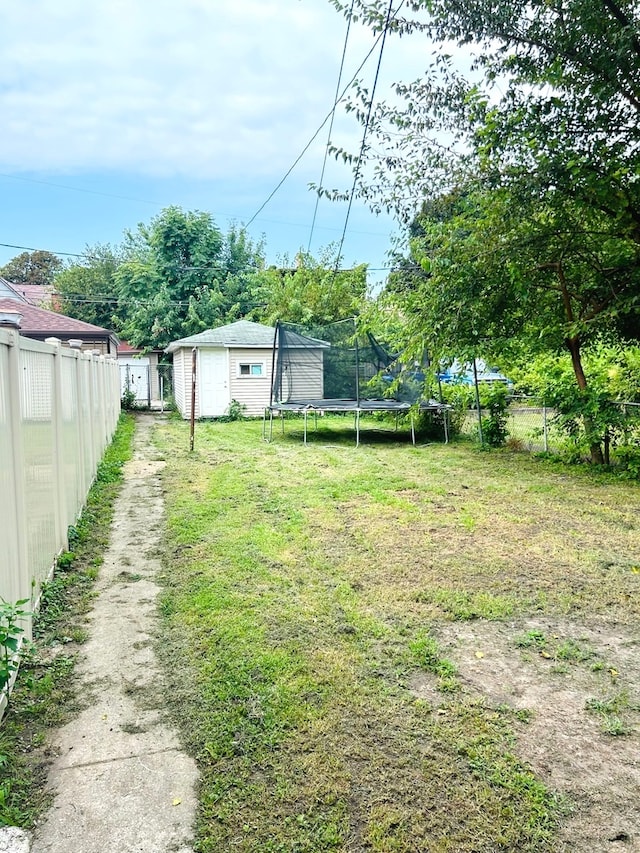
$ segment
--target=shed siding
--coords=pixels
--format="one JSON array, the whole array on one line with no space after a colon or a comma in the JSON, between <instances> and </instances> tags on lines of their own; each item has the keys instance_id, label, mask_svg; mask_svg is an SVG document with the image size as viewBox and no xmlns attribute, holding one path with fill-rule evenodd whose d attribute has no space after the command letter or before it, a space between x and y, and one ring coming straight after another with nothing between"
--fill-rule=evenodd
<instances>
[{"instance_id":1,"label":"shed siding","mask_svg":"<svg viewBox=\"0 0 640 853\"><path fill-rule=\"evenodd\" d=\"M322 399L324 395L323 378L323 349L291 349L290 358L295 364L294 378L287 393L286 373L283 377L283 396L288 400Z\"/></svg>"},{"instance_id":2,"label":"shed siding","mask_svg":"<svg viewBox=\"0 0 640 853\"><path fill-rule=\"evenodd\" d=\"M174 352L174 394L178 410L184 419L190 419L191 415L191 379L192 353L191 349L181 348ZM195 417L199 418L199 396L196 382L196 398Z\"/></svg>"},{"instance_id":3,"label":"shed siding","mask_svg":"<svg viewBox=\"0 0 640 853\"><path fill-rule=\"evenodd\" d=\"M230 400L235 400L245 407L245 413L249 416L260 416L270 402L273 360L273 348L231 347L229 351L229 380ZM321 399L323 395L323 351L319 349L302 349L291 351L297 365L292 388L284 386L285 400ZM173 358L174 394L177 407L183 418L189 419L191 406L191 348L182 347L174 351ZM239 364L264 364L264 372L262 376L239 376ZM196 418L200 418L200 404L198 390L196 388Z\"/></svg>"},{"instance_id":4,"label":"shed siding","mask_svg":"<svg viewBox=\"0 0 640 853\"><path fill-rule=\"evenodd\" d=\"M245 407L245 414L249 416L261 415L270 403L273 348L247 348L231 348L230 353L230 385L231 399L236 401ZM264 375L259 377L239 376L239 364L264 363Z\"/></svg>"}]
</instances>

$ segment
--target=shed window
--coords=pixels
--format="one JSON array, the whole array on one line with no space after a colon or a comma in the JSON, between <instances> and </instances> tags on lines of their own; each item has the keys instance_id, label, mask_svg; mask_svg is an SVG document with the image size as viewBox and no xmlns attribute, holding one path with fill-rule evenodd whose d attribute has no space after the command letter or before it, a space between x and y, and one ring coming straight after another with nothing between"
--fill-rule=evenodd
<instances>
[{"instance_id":1,"label":"shed window","mask_svg":"<svg viewBox=\"0 0 640 853\"><path fill-rule=\"evenodd\" d=\"M264 363L262 362L252 363L240 363L238 367L238 375L242 377L260 377L264 376Z\"/></svg>"}]
</instances>

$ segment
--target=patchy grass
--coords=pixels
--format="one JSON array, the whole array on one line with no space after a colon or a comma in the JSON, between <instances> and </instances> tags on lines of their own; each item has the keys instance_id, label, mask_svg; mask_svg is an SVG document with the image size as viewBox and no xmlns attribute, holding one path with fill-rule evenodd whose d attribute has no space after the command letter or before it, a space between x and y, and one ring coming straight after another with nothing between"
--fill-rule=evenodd
<instances>
[{"instance_id":1,"label":"patchy grass","mask_svg":"<svg viewBox=\"0 0 640 853\"><path fill-rule=\"evenodd\" d=\"M130 458L134 421L131 416L123 416L111 444L107 449L79 521L69 532L71 550L59 557L54 578L43 587L40 610L34 622L34 642L23 658L16 683L0 731L0 825L14 825L30 829L47 804L45 786L48 761L45 744L47 729L64 723L82 699L74 694L72 678L78 647L86 637L84 619L92 598L92 589L109 537L115 499L121 487L123 463Z\"/></svg>"},{"instance_id":2,"label":"patchy grass","mask_svg":"<svg viewBox=\"0 0 640 853\"><path fill-rule=\"evenodd\" d=\"M640 703L635 703L630 699L628 691L623 689L614 692L603 699L589 699L586 704L586 710L599 716L601 720L601 728L604 733L614 736L628 735L631 731L630 718L632 711L640 711Z\"/></svg>"},{"instance_id":3,"label":"patchy grass","mask_svg":"<svg viewBox=\"0 0 640 853\"><path fill-rule=\"evenodd\" d=\"M481 453L466 445L411 447L405 436L368 439L357 450L342 418L327 418L305 448L290 426L269 445L261 441L259 423L198 424L195 453L188 454L188 425L173 422L157 428L157 441L166 458L167 532L161 652L173 686L173 709L202 773L198 850L285 851L551 851L563 805L516 756L512 715L488 707L459 691L455 666L441 654L430 628L453 619L499 619L530 614L607 614L631 625L640 610L639 577L630 568L637 563L637 490L611 478L597 478L510 453ZM409 683L418 671L439 687L437 704L415 697Z\"/></svg>"}]
</instances>

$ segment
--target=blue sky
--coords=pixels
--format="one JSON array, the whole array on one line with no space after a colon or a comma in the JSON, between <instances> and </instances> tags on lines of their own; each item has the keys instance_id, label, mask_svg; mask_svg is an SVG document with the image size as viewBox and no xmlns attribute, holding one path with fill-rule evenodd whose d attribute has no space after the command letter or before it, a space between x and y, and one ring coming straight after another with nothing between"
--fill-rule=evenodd
<instances>
[{"instance_id":1,"label":"blue sky","mask_svg":"<svg viewBox=\"0 0 640 853\"><path fill-rule=\"evenodd\" d=\"M171 204L210 212L224 231L231 221L248 222L288 170L331 109L347 24L326 0L41 0L0 0L3 42L0 54L0 243L65 252L81 252L86 245L120 242L124 230L149 219ZM255 240L264 236L269 262L307 247L316 198L307 185L319 181L327 133L326 127L281 189L249 227ZM381 268L396 228L390 217L376 217L357 202L352 211L343 252L345 265L362 262ZM388 98L393 81L416 79L429 61L426 49L418 40L386 41L378 96ZM347 206L321 199L311 252L341 238ZM350 33L345 75L348 80L367 54L374 37L356 25ZM332 139L357 151L363 131L352 116L338 112ZM330 160L325 185L349 190L352 177L347 169ZM359 75L372 84L378 55L374 55ZM0 245L0 265L21 251ZM372 283L385 274L373 272Z\"/></svg>"}]
</instances>

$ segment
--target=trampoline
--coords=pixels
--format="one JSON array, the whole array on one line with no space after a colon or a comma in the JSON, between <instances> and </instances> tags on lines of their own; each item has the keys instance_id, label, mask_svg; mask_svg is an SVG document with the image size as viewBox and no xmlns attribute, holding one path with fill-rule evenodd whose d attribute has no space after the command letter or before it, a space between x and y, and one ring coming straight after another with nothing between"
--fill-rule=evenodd
<instances>
[{"instance_id":1,"label":"trampoline","mask_svg":"<svg viewBox=\"0 0 640 853\"><path fill-rule=\"evenodd\" d=\"M353 413L357 448L361 437L361 415L372 413L395 414L396 432L401 415L409 415L412 444L416 443L414 415L415 409L442 413L446 441L448 441L448 406L434 400L418 401L418 389L397 381L401 368L397 355L391 354L369 333L359 334L354 319L325 326L306 328L278 322L275 329L273 354L271 398L263 419L263 438L272 441L274 415L281 417L283 433L287 412L303 416L303 441L307 444L309 415L313 415L315 428L319 415ZM394 394L389 393L392 386L396 389Z\"/></svg>"}]
</instances>

